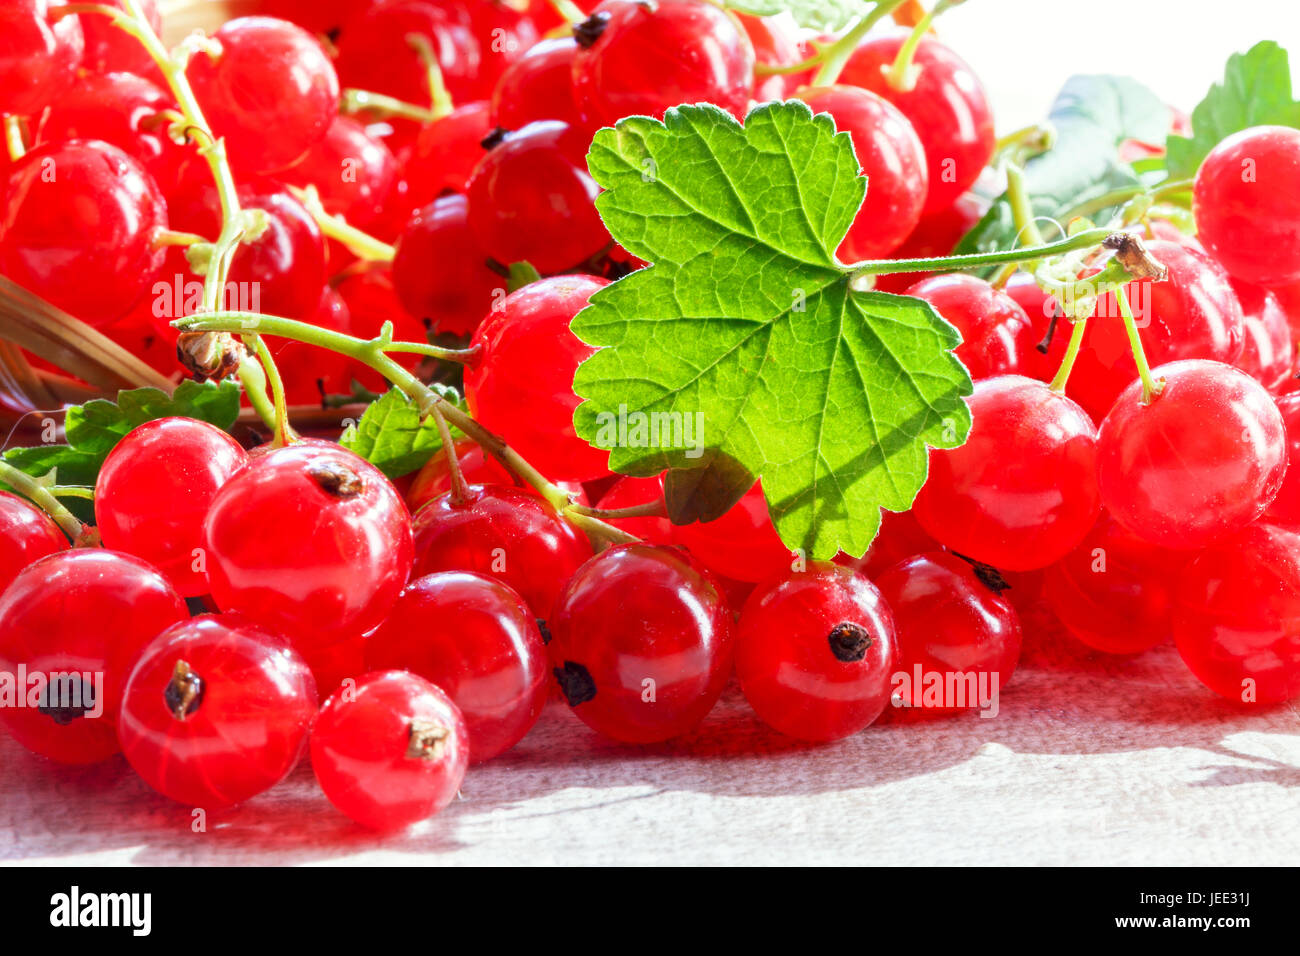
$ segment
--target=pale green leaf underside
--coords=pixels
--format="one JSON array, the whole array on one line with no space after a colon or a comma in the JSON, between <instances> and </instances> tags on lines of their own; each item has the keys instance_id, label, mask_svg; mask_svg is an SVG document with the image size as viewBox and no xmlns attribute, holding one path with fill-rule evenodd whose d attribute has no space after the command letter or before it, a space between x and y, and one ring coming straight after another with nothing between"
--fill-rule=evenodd
<instances>
[{"instance_id":1,"label":"pale green leaf underside","mask_svg":"<svg viewBox=\"0 0 1300 956\"><path fill-rule=\"evenodd\" d=\"M737 11L758 16L770 16L788 12L800 26L816 31L836 32L869 11L865 0L729 0L725 6Z\"/></svg>"},{"instance_id":2,"label":"pale green leaf underside","mask_svg":"<svg viewBox=\"0 0 1300 956\"><path fill-rule=\"evenodd\" d=\"M671 109L663 123L633 117L597 134L588 160L593 175L605 189L597 204L615 239L652 265L598 292L571 325L578 336L602 349L579 368L573 387L586 400L574 416L579 435L611 452L612 469L645 476L669 467L697 467L727 455L760 477L782 540L815 558L865 551L878 527L879 509L906 510L926 477L927 445L950 448L965 440L970 376L949 351L960 342L957 332L920 299L850 291L848 276L833 254L861 204L865 185L848 138L799 102L759 106L742 127L721 110L704 106ZM621 406L624 420L660 415L659 444L608 447ZM687 422L708 451L696 457L685 443Z\"/></svg>"}]
</instances>

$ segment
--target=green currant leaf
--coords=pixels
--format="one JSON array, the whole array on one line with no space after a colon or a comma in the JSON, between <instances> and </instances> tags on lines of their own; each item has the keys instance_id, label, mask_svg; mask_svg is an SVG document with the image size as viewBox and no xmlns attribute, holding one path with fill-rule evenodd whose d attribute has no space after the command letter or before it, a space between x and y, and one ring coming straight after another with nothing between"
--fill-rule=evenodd
<instances>
[{"instance_id":1,"label":"green currant leaf","mask_svg":"<svg viewBox=\"0 0 1300 956\"><path fill-rule=\"evenodd\" d=\"M1300 128L1300 102L1294 100L1292 78L1287 51L1272 41L1262 41L1243 54L1234 54L1228 60L1222 82L1214 84L1192 114L1192 138L1171 134L1167 140L1167 166L1171 179L1193 178L1206 155L1223 139L1235 133L1257 125L1278 125Z\"/></svg>"},{"instance_id":2,"label":"green currant leaf","mask_svg":"<svg viewBox=\"0 0 1300 956\"><path fill-rule=\"evenodd\" d=\"M788 12L801 27L822 32L837 32L868 12L864 0L728 0L725 5L729 9L756 16L770 16Z\"/></svg>"},{"instance_id":3,"label":"green currant leaf","mask_svg":"<svg viewBox=\"0 0 1300 956\"><path fill-rule=\"evenodd\" d=\"M1140 186L1141 180L1132 167L1119 160L1118 146L1127 139L1158 143L1163 141L1170 122L1170 109L1146 87L1127 77L1100 75L1071 77L1060 92L1048 116L1057 134L1053 148L1029 160L1024 167L1025 182L1034 215L1056 219L1063 227L1072 210L1115 190ZM1013 248L1020 243L1011 204L1004 193L956 248L957 253L988 252ZM1049 223L1039 222L1047 239L1057 238ZM1104 222L1107 210L1090 210L1091 217Z\"/></svg>"},{"instance_id":4,"label":"green currant leaf","mask_svg":"<svg viewBox=\"0 0 1300 956\"><path fill-rule=\"evenodd\" d=\"M961 341L957 332L923 300L852 289L851 271L834 256L866 193L851 142L825 114L814 116L804 103L760 105L741 124L715 106L684 106L669 110L663 122L633 116L597 133L587 160L593 176L605 190L596 203L615 240L651 264L598 291L571 324L579 338L602 349L578 368L573 390L586 400L574 413L581 437L610 453L611 469L643 476L668 468L705 471L670 477L670 504L678 520L714 517L760 476L777 529L787 544L817 558L864 553L879 526L879 508L906 511L926 477L927 448L961 445L970 425L964 397L973 389L967 371L949 351ZM705 489L706 500L692 500L692 485Z\"/></svg>"},{"instance_id":5,"label":"green currant leaf","mask_svg":"<svg viewBox=\"0 0 1300 956\"><path fill-rule=\"evenodd\" d=\"M400 389L392 388L368 407L357 424L346 431L340 441L342 445L372 463L391 479L417 471L443 447L436 423L431 416L421 420L418 408ZM460 408L464 403L454 389L434 384L433 388ZM458 429L451 427L453 441L464 436Z\"/></svg>"}]
</instances>

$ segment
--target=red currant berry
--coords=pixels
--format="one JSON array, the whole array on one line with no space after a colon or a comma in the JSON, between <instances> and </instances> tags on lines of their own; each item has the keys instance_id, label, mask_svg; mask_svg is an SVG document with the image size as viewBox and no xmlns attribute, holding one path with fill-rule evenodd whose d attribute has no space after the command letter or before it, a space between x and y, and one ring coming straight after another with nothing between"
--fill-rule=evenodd
<instances>
[{"instance_id":1,"label":"red currant berry","mask_svg":"<svg viewBox=\"0 0 1300 956\"><path fill-rule=\"evenodd\" d=\"M795 28L776 16L757 16L736 12L735 16L741 25L754 48L756 65L775 67L786 67L798 64L805 58L800 45L800 38ZM759 103L786 100L789 90L796 88L788 86L788 76L778 73L765 76L756 76L751 99Z\"/></svg>"},{"instance_id":2,"label":"red currant berry","mask_svg":"<svg viewBox=\"0 0 1300 956\"><path fill-rule=\"evenodd\" d=\"M922 529L911 511L898 513L882 510L880 527L874 540L865 555L858 559L842 553L835 557L835 563L854 569L874 581L880 574L902 561L925 552L941 550L941 546Z\"/></svg>"},{"instance_id":3,"label":"red currant berry","mask_svg":"<svg viewBox=\"0 0 1300 956\"><path fill-rule=\"evenodd\" d=\"M532 122L543 120L557 120L577 129L583 125L574 96L572 78L574 61L578 50L577 42L570 36L544 40L532 47L502 73L491 99L492 125L509 130L519 129Z\"/></svg>"},{"instance_id":4,"label":"red currant berry","mask_svg":"<svg viewBox=\"0 0 1300 956\"><path fill-rule=\"evenodd\" d=\"M468 227L466 198L460 195L449 195L435 201L412 216L398 241L392 267L393 284L406 312L426 320L434 331L465 335L472 333L492 307L499 288L504 296L505 279L487 266L488 257Z\"/></svg>"},{"instance_id":5,"label":"red currant berry","mask_svg":"<svg viewBox=\"0 0 1300 956\"><path fill-rule=\"evenodd\" d=\"M158 570L133 557L100 549L77 549L54 553L25 568L0 596L0 673L28 675L18 706L0 707L0 720L25 748L61 763L93 763L111 756L119 750L115 726L123 688L137 653L164 629L188 617L184 602ZM33 702L32 694L39 678L39 697Z\"/></svg>"},{"instance_id":6,"label":"red currant berry","mask_svg":"<svg viewBox=\"0 0 1300 956\"><path fill-rule=\"evenodd\" d=\"M5 491L0 491L0 595L20 572L41 558L68 548L68 539L50 517L28 501Z\"/></svg>"},{"instance_id":7,"label":"red currant berry","mask_svg":"<svg viewBox=\"0 0 1300 956\"><path fill-rule=\"evenodd\" d=\"M48 112L40 129L40 142L57 143L76 139L104 141L116 146L141 163L165 193L175 185L178 166L188 150L170 141L167 130L170 121L163 116L164 111L176 109L173 98L147 79L128 73L115 72L82 76L73 88L61 96Z\"/></svg>"},{"instance_id":8,"label":"red currant berry","mask_svg":"<svg viewBox=\"0 0 1300 956\"><path fill-rule=\"evenodd\" d=\"M513 747L537 723L550 690L546 650L534 614L515 591L493 578L467 572L443 572L419 578L406 587L383 624L367 638L365 660L369 670L409 670L446 691L461 712L467 729L470 763L484 762Z\"/></svg>"},{"instance_id":9,"label":"red currant berry","mask_svg":"<svg viewBox=\"0 0 1300 956\"><path fill-rule=\"evenodd\" d=\"M932 213L949 206L973 184L992 157L995 145L994 123L985 91L971 68L948 47L929 37L922 40L915 53L910 74L902 90L891 85L887 74L907 36L886 35L869 38L857 48L840 77L840 82L866 88L889 100L911 122L923 148L929 171L925 213Z\"/></svg>"},{"instance_id":10,"label":"red currant berry","mask_svg":"<svg viewBox=\"0 0 1300 956\"><path fill-rule=\"evenodd\" d=\"M1169 268L1167 281L1144 279L1127 284L1126 293L1150 364L1154 365L1182 359L1209 359L1232 363L1240 355L1244 340L1241 306L1221 266L1187 246L1165 240L1154 240L1147 245L1150 254ZM1115 297L1108 292L1099 299L1067 390L1098 422L1104 417L1117 397L1137 376L1130 344Z\"/></svg>"},{"instance_id":11,"label":"red currant berry","mask_svg":"<svg viewBox=\"0 0 1300 956\"><path fill-rule=\"evenodd\" d=\"M1280 490L1266 511L1266 520L1290 528L1300 528L1300 392L1292 392L1275 399L1276 403L1283 420L1287 441L1287 451L1288 467Z\"/></svg>"},{"instance_id":12,"label":"red currant berry","mask_svg":"<svg viewBox=\"0 0 1300 956\"><path fill-rule=\"evenodd\" d=\"M156 183L139 162L114 146L98 141L80 141L39 146L15 163L9 175L7 193L0 205L4 218L0 225L0 273L91 325L104 325L123 317L149 289L160 271L165 253L154 242L167 225L167 206Z\"/></svg>"},{"instance_id":13,"label":"red currant berry","mask_svg":"<svg viewBox=\"0 0 1300 956\"><path fill-rule=\"evenodd\" d=\"M710 102L743 119L754 83L755 52L743 29L724 10L700 0L662 0L652 5L626 0L607 0L573 30L581 48L574 62L574 92L580 109L589 127L611 126L625 116L646 115L661 119L668 108L685 103Z\"/></svg>"},{"instance_id":14,"label":"red currant berry","mask_svg":"<svg viewBox=\"0 0 1300 956\"><path fill-rule=\"evenodd\" d=\"M358 678L366 672L365 659L366 636L360 635L336 642L324 647L310 648L301 653L314 677L319 697L326 698L339 690L345 680Z\"/></svg>"},{"instance_id":15,"label":"red currant berry","mask_svg":"<svg viewBox=\"0 0 1300 956\"><path fill-rule=\"evenodd\" d=\"M704 566L717 575L739 581L757 583L790 572L792 554L781 540L772 522L766 500L760 483L756 483L736 504L716 520L680 525L675 528L676 542L691 552Z\"/></svg>"},{"instance_id":16,"label":"red currant berry","mask_svg":"<svg viewBox=\"0 0 1300 956\"><path fill-rule=\"evenodd\" d=\"M95 489L95 519L105 546L144 559L166 574L183 596L196 597L209 592L201 550L203 521L217 490L248 462L243 448L228 435L213 425L187 418L173 417L150 421L133 430L109 453L97 478Z\"/></svg>"},{"instance_id":17,"label":"red currant berry","mask_svg":"<svg viewBox=\"0 0 1300 956\"><path fill-rule=\"evenodd\" d=\"M888 703L896 643L891 611L874 585L850 569L830 564L812 564L806 572L795 573L758 589L748 599L740 618L735 654L736 674L746 698L762 721L785 735L813 741L837 740L860 731L878 719Z\"/></svg>"},{"instance_id":18,"label":"red currant berry","mask_svg":"<svg viewBox=\"0 0 1300 956\"><path fill-rule=\"evenodd\" d=\"M317 442L275 449L255 458L217 492L204 524L204 540L212 596L222 610L237 612L290 638L298 648L324 644L366 632L381 622L409 577L413 556L409 516L400 495L376 468L343 448Z\"/></svg>"},{"instance_id":19,"label":"red currant berry","mask_svg":"<svg viewBox=\"0 0 1300 956\"><path fill-rule=\"evenodd\" d=\"M1034 349L1026 355L1021 374L1049 383L1060 368L1073 328L1069 320L1065 318L1056 300L1041 288L1029 272L1017 272L1007 281L1003 291L1023 309L1033 328Z\"/></svg>"},{"instance_id":20,"label":"red currant berry","mask_svg":"<svg viewBox=\"0 0 1300 956\"><path fill-rule=\"evenodd\" d=\"M1046 384L1011 374L977 382L969 403L973 421L967 442L958 448L931 452L928 478L912 508L922 528L947 548L998 569L1025 571L1045 567L1072 551L1092 527L1100 509L1096 475L1097 431L1087 414L1071 400L1050 390Z\"/></svg>"},{"instance_id":21,"label":"red currant berry","mask_svg":"<svg viewBox=\"0 0 1300 956\"><path fill-rule=\"evenodd\" d=\"M469 16L471 31L481 51L482 68L479 73L477 89L480 95L489 96L505 71L537 45L540 35L532 19L524 12L517 9L515 0L481 0L464 5Z\"/></svg>"},{"instance_id":22,"label":"red currant berry","mask_svg":"<svg viewBox=\"0 0 1300 956\"><path fill-rule=\"evenodd\" d=\"M314 34L327 34L339 29L352 17L377 4L383 0L262 0L261 7L267 15L290 21Z\"/></svg>"},{"instance_id":23,"label":"red currant berry","mask_svg":"<svg viewBox=\"0 0 1300 956\"><path fill-rule=\"evenodd\" d=\"M1022 643L1022 629L1016 609L997 592L1005 583L990 577L989 569L977 568L948 553L930 552L907 559L881 575L875 582L892 613L897 647L894 667L898 675L892 702L900 710L899 717L916 717L954 713L976 707L996 714L1000 692L1016 670Z\"/></svg>"},{"instance_id":24,"label":"red currant berry","mask_svg":"<svg viewBox=\"0 0 1300 956\"><path fill-rule=\"evenodd\" d=\"M469 224L484 250L504 265L527 260L542 274L557 273L576 266L597 255L611 240L594 204L599 188L587 173L585 156L590 141L585 133L558 121L541 121L508 134L481 159L468 184Z\"/></svg>"},{"instance_id":25,"label":"red currant berry","mask_svg":"<svg viewBox=\"0 0 1300 956\"><path fill-rule=\"evenodd\" d=\"M620 477L600 499L597 507L602 510L613 510L632 507L664 500L664 475L652 477ZM670 544L675 542L675 529L668 517L634 517L609 519L608 523L651 544Z\"/></svg>"},{"instance_id":26,"label":"red currant berry","mask_svg":"<svg viewBox=\"0 0 1300 956\"><path fill-rule=\"evenodd\" d=\"M215 135L225 138L232 161L251 172L268 172L288 167L325 136L339 108L339 82L332 64L316 39L292 23L267 17L243 17L226 22L213 37L222 47L219 55L200 53L192 59L188 71L190 82Z\"/></svg>"},{"instance_id":27,"label":"red currant berry","mask_svg":"<svg viewBox=\"0 0 1300 956\"><path fill-rule=\"evenodd\" d=\"M499 301L475 332L470 346L482 350L476 361L464 370L465 395L473 415L488 428L505 436L524 458L553 479L591 481L608 474L608 453L576 437L572 417L580 401L571 387L577 367L596 351L571 332L570 321L607 282L597 277L576 275L557 277L529 284Z\"/></svg>"},{"instance_id":28,"label":"red currant berry","mask_svg":"<svg viewBox=\"0 0 1300 956\"><path fill-rule=\"evenodd\" d=\"M79 16L51 18L49 0L8 0L0 11L0 88L0 114L36 117L65 90L71 87L85 48L85 39Z\"/></svg>"},{"instance_id":29,"label":"red currant berry","mask_svg":"<svg viewBox=\"0 0 1300 956\"><path fill-rule=\"evenodd\" d=\"M536 616L549 619L557 599L573 572L592 555L590 544L543 499L513 486L470 485L466 500L458 502L449 494L434 500L417 512L414 521L416 547L415 576L442 571L472 571L499 579L521 595Z\"/></svg>"},{"instance_id":30,"label":"red currant berry","mask_svg":"<svg viewBox=\"0 0 1300 956\"><path fill-rule=\"evenodd\" d=\"M468 761L468 733L458 708L442 690L416 675L400 671L370 673L358 680L354 689L334 694L322 708L311 737L311 762L318 781L327 798L341 812L362 825L379 831L400 829L431 816L450 803L460 788Z\"/></svg>"},{"instance_id":31,"label":"red currant berry","mask_svg":"<svg viewBox=\"0 0 1300 956\"><path fill-rule=\"evenodd\" d=\"M1300 695L1300 535L1266 524L1258 523L1204 551L1185 567L1175 601L1173 631L1178 651L1193 673L1210 689L1231 701L1266 704L1290 700Z\"/></svg>"},{"instance_id":32,"label":"red currant berry","mask_svg":"<svg viewBox=\"0 0 1300 956\"><path fill-rule=\"evenodd\" d=\"M1163 389L1147 406L1141 403L1141 383L1135 383L1121 395L1102 424L1097 446L1098 480L1104 506L1126 528L1149 543L1173 549L1199 549L1248 525L1263 513L1281 488L1287 464L1287 441L1282 416L1270 395L1253 379L1236 369L1218 362L1187 360L1153 368L1152 378L1165 381Z\"/></svg>"},{"instance_id":33,"label":"red currant berry","mask_svg":"<svg viewBox=\"0 0 1300 956\"><path fill-rule=\"evenodd\" d=\"M640 544L614 546L591 559L575 573L560 601L551 626L553 637L547 648L559 685L574 713L599 734L628 743L654 743L687 733L700 723L716 703L731 672L733 633L732 615L716 582L681 549Z\"/></svg>"},{"instance_id":34,"label":"red currant berry","mask_svg":"<svg viewBox=\"0 0 1300 956\"><path fill-rule=\"evenodd\" d=\"M1194 207L1199 239L1216 259L1235 277L1266 286L1284 285L1300 280L1300 130L1277 126L1259 126L1234 134L1218 144L1204 160L1195 178Z\"/></svg>"},{"instance_id":35,"label":"red currant berry","mask_svg":"<svg viewBox=\"0 0 1300 956\"><path fill-rule=\"evenodd\" d=\"M87 13L78 16L85 39L85 51L80 66L93 73L126 72L142 75L152 75L158 73L155 61L140 41L116 25L107 16ZM155 0L140 0L140 5L151 28L157 36L162 33L162 18ZM105 0L104 5L125 11L124 0Z\"/></svg>"},{"instance_id":36,"label":"red currant berry","mask_svg":"<svg viewBox=\"0 0 1300 956\"><path fill-rule=\"evenodd\" d=\"M955 273L925 279L909 288L905 294L928 301L940 315L960 331L963 343L954 351L976 380L1011 373L1020 373L1031 360L1036 342L1031 321L1019 304L1005 292L994 288L988 282L973 276Z\"/></svg>"},{"instance_id":37,"label":"red currant berry","mask_svg":"<svg viewBox=\"0 0 1300 956\"><path fill-rule=\"evenodd\" d=\"M242 802L276 785L294 769L304 751L318 705L314 679L305 661L281 636L274 636L233 615L204 615L178 624L161 633L139 656L126 685L117 727L123 752L134 770L157 792L186 805L220 809Z\"/></svg>"},{"instance_id":38,"label":"red currant berry","mask_svg":"<svg viewBox=\"0 0 1300 956\"><path fill-rule=\"evenodd\" d=\"M1256 379L1268 390L1274 392L1280 391L1290 377L1295 361L1295 350L1288 318L1274 294L1259 286L1233 279L1230 284L1241 305L1243 314L1244 347L1235 364Z\"/></svg>"},{"instance_id":39,"label":"red currant berry","mask_svg":"<svg viewBox=\"0 0 1300 956\"><path fill-rule=\"evenodd\" d=\"M461 105L451 113L421 128L413 144L403 156L401 180L390 202L393 220L399 232L411 213L449 193L465 193L475 168L487 153L483 144L492 129L489 103L480 100Z\"/></svg>"},{"instance_id":40,"label":"red currant berry","mask_svg":"<svg viewBox=\"0 0 1300 956\"><path fill-rule=\"evenodd\" d=\"M900 245L918 224L926 195L927 172L923 148L906 117L881 97L865 90L849 86L834 86L800 91L799 95L815 113L827 112L832 116L838 130L849 133L862 171L868 181L866 198L838 251L839 258L847 262L883 257Z\"/></svg>"},{"instance_id":41,"label":"red currant berry","mask_svg":"<svg viewBox=\"0 0 1300 956\"><path fill-rule=\"evenodd\" d=\"M1045 572L1045 595L1049 606L1068 631L1090 648L1112 654L1134 654L1170 641L1173 598L1188 553L1156 547L1135 536L1105 512L1076 549Z\"/></svg>"},{"instance_id":42,"label":"red currant berry","mask_svg":"<svg viewBox=\"0 0 1300 956\"><path fill-rule=\"evenodd\" d=\"M518 485L517 481L497 459L484 453L482 447L471 441L456 444L458 463L462 475L468 484ZM413 514L426 504L450 491L452 487L449 465L446 454L438 453L429 460L416 475L406 496L408 504ZM586 492L579 482L554 482L577 503L583 505L589 504ZM519 489L536 496L536 491L527 485Z\"/></svg>"},{"instance_id":43,"label":"red currant berry","mask_svg":"<svg viewBox=\"0 0 1300 956\"><path fill-rule=\"evenodd\" d=\"M287 404L320 405L325 394L350 394L352 375L359 364L338 353L296 341L275 339L267 341L283 383ZM316 313L310 322L317 327L350 334L354 331L348 304L336 290L325 287Z\"/></svg>"},{"instance_id":44,"label":"red currant berry","mask_svg":"<svg viewBox=\"0 0 1300 956\"><path fill-rule=\"evenodd\" d=\"M324 137L307 151L306 155L278 177L284 182L301 187L316 186L326 212L343 217L351 225L365 230L379 219L397 177L397 160L382 141L369 135L362 124L348 117L338 116L333 119Z\"/></svg>"}]
</instances>

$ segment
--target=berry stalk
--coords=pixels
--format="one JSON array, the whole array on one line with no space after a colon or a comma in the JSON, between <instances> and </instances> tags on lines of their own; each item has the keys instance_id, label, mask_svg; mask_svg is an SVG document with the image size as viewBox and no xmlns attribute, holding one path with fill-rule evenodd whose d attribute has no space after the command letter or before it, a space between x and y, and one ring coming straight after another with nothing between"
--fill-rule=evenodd
<instances>
[{"instance_id":1,"label":"berry stalk","mask_svg":"<svg viewBox=\"0 0 1300 956\"><path fill-rule=\"evenodd\" d=\"M844 271L851 272L854 279L870 275L906 272L928 272L959 271L1009 263L1032 261L1092 247L1099 247L1113 231L1107 228L1093 228L1054 242L1007 250L920 259L866 260L846 266Z\"/></svg>"},{"instance_id":2,"label":"berry stalk","mask_svg":"<svg viewBox=\"0 0 1300 956\"><path fill-rule=\"evenodd\" d=\"M918 72L912 67L916 51L935 18L949 9L960 4L964 0L938 0L934 7L923 15L901 47L897 56L885 77L890 87L901 92L909 92L915 87Z\"/></svg>"},{"instance_id":3,"label":"berry stalk","mask_svg":"<svg viewBox=\"0 0 1300 956\"><path fill-rule=\"evenodd\" d=\"M89 535L93 534L93 529L89 529L78 520L53 494L50 486L0 459L0 481L29 499L50 517L74 544L89 544Z\"/></svg>"},{"instance_id":4,"label":"berry stalk","mask_svg":"<svg viewBox=\"0 0 1300 956\"><path fill-rule=\"evenodd\" d=\"M802 65L790 70L795 73L810 66L821 65L813 79L812 86L829 86L835 83L860 42L876 23L888 16L903 4L904 0L879 0L874 8L836 42Z\"/></svg>"}]
</instances>

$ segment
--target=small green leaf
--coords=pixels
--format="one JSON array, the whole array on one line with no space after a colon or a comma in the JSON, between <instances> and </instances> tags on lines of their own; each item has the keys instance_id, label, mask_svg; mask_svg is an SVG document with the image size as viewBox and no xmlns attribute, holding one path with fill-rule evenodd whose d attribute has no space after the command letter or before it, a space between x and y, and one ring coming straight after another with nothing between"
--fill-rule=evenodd
<instances>
[{"instance_id":1,"label":"small green leaf","mask_svg":"<svg viewBox=\"0 0 1300 956\"><path fill-rule=\"evenodd\" d=\"M1141 184L1137 173L1119 159L1118 146L1127 139L1161 143L1169 126L1170 108L1144 86L1124 76L1074 76L1068 80L1055 101L1049 117L1057 135L1053 147L1024 164L1025 182L1035 216L1061 220L1073 208L1118 189ZM1004 194L955 249L957 253L987 252L1012 248L1021 243L1010 203ZM1100 220L1106 218L1104 209L1093 214ZM1040 224L1052 239L1050 224Z\"/></svg>"},{"instance_id":2,"label":"small green leaf","mask_svg":"<svg viewBox=\"0 0 1300 956\"><path fill-rule=\"evenodd\" d=\"M431 416L421 420L418 408L400 389L392 388L367 408L358 424L342 437L341 444L373 464L391 478L397 478L419 469L443 447L436 423ZM463 404L455 390L434 384L433 388L460 408ZM451 427L453 441L463 437L461 431Z\"/></svg>"},{"instance_id":3,"label":"small green leaf","mask_svg":"<svg viewBox=\"0 0 1300 956\"><path fill-rule=\"evenodd\" d=\"M1300 128L1300 103L1294 99L1292 78L1287 51L1272 41L1262 41L1245 53L1231 55L1226 66L1223 81L1212 86L1206 96L1192 113L1192 138L1171 134L1167 140L1167 165L1171 179L1185 179L1194 176L1203 160L1218 143L1232 134L1257 125L1278 125Z\"/></svg>"},{"instance_id":4,"label":"small green leaf","mask_svg":"<svg viewBox=\"0 0 1300 956\"><path fill-rule=\"evenodd\" d=\"M861 0L729 0L725 5L730 9L755 16L772 16L788 12L801 27L822 32L837 32L868 12L867 5Z\"/></svg>"},{"instance_id":5,"label":"small green leaf","mask_svg":"<svg viewBox=\"0 0 1300 956\"><path fill-rule=\"evenodd\" d=\"M765 104L750 112L743 127L716 106L684 106L669 110L663 123L635 116L597 134L587 160L593 176L605 189L596 203L615 240L652 264L598 291L571 325L577 336L601 349L578 369L573 388L585 401L574 414L581 437L609 452L612 470L644 476L666 468L700 470L669 477L670 505L679 520L713 517L760 475L777 528L786 544L817 558L864 553L879 526L879 509L907 510L925 478L928 448L961 445L969 427L970 376L951 352L960 336L923 300L851 289L850 272L834 255L866 192L851 142L825 114L813 116L804 103Z\"/></svg>"}]
</instances>

